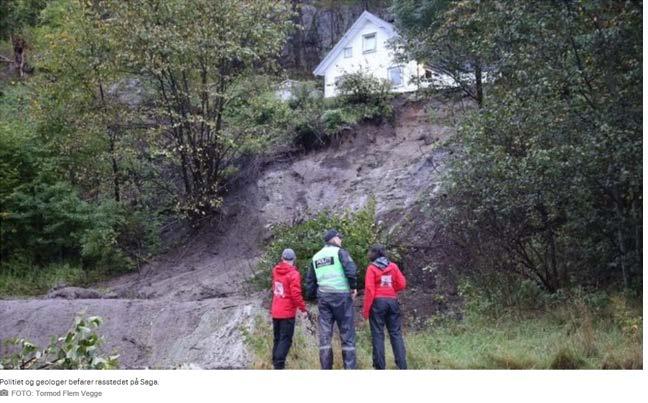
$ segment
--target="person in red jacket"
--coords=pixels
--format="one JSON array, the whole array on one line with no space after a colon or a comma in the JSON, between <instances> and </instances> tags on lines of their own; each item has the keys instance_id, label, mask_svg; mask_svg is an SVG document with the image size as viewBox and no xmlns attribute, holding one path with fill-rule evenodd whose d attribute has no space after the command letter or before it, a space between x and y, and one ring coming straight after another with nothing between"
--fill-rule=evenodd
<instances>
[{"instance_id":1,"label":"person in red jacket","mask_svg":"<svg viewBox=\"0 0 648 403\"><path fill-rule=\"evenodd\" d=\"M281 261L272 269L272 285L273 297L271 307L271 314L273 321L273 331L274 335L272 355L273 368L278 369L284 369L287 355L291 346L294 332L296 313L298 309L305 313L306 307L302 294L301 285L301 276L294 264L296 259L295 252L291 249L285 249L282 254Z\"/></svg>"},{"instance_id":2,"label":"person in red jacket","mask_svg":"<svg viewBox=\"0 0 648 403\"><path fill-rule=\"evenodd\" d=\"M397 300L398 293L406 288L406 280L398 266L387 258L383 247L379 245L371 246L367 256L371 262L367 268L365 279L365 290L363 306L363 317L370 320L370 326L372 338L372 348L373 368L378 369L385 369L386 365L385 361L384 328L387 327L397 367L401 369L407 369L405 346L401 326L402 322L399 304Z\"/></svg>"}]
</instances>

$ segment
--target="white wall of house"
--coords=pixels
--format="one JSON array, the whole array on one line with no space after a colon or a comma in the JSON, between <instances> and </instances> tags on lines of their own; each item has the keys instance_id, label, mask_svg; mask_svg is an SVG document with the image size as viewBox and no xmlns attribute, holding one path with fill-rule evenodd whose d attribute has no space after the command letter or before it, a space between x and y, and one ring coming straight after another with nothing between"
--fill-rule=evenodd
<instances>
[{"instance_id":1,"label":"white wall of house","mask_svg":"<svg viewBox=\"0 0 648 403\"><path fill-rule=\"evenodd\" d=\"M368 12L364 11L339 41L314 70L315 75L324 77L324 97L333 97L338 95L337 83L346 75L360 71L391 83L391 91L396 92L405 92L416 91L420 86L441 88L456 87L457 83L449 75L430 70L414 61L404 63L396 62L389 42L398 35L393 25ZM424 77L423 83L417 82Z\"/></svg>"},{"instance_id":2,"label":"white wall of house","mask_svg":"<svg viewBox=\"0 0 648 403\"><path fill-rule=\"evenodd\" d=\"M424 69L414 61L404 64L395 62L392 50L388 48L389 33L370 21L366 21L360 30L347 43L344 50L337 55L331 62L324 72L324 97L332 97L337 95L336 81L345 74L362 71L378 78L393 82L392 88L393 92L403 92L414 91L418 88L411 78L424 74ZM375 35L375 46L373 50L367 49L371 41L370 35Z\"/></svg>"}]
</instances>

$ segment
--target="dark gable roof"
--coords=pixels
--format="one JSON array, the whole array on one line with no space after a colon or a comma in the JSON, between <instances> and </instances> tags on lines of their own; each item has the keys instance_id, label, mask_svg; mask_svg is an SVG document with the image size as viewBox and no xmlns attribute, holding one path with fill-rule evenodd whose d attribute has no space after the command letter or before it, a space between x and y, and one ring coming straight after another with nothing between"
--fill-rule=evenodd
<instances>
[{"instance_id":1,"label":"dark gable roof","mask_svg":"<svg viewBox=\"0 0 648 403\"><path fill-rule=\"evenodd\" d=\"M394 26L388 22L367 11L364 11L353 24L333 48L325 57L314 70L313 74L317 76L321 76L347 45L363 27L366 22L372 22L387 33L388 38L390 38L397 34Z\"/></svg>"}]
</instances>

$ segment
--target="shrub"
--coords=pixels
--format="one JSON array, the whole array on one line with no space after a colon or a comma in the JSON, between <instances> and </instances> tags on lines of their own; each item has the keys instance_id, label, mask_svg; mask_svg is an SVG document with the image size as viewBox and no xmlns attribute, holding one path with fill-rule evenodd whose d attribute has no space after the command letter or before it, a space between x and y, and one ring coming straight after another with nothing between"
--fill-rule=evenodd
<instances>
[{"instance_id":1,"label":"shrub","mask_svg":"<svg viewBox=\"0 0 648 403\"><path fill-rule=\"evenodd\" d=\"M293 226L281 225L274 228L272 240L268 245L257 267L257 271L252 281L258 287L264 289L270 287L270 271L280 259L281 253L285 248L292 248L297 256L296 264L302 275L302 281L307 273L311 257L324 245L323 236L327 229L334 228L343 233L344 237L343 247L348 250L358 267L358 281L359 287L363 287L365 270L369 262L366 257L368 248L372 245L379 242L389 246L385 239L381 236L379 227L375 224L375 200L371 199L364 208L354 213L348 211L342 214L334 214L330 212L322 212L312 219ZM397 260L397 252L391 257Z\"/></svg>"},{"instance_id":2,"label":"shrub","mask_svg":"<svg viewBox=\"0 0 648 403\"><path fill-rule=\"evenodd\" d=\"M317 87L316 83L312 81L304 81L292 87L292 96L288 103L291 109L296 110L306 110L311 109L314 107L321 107L323 99L323 94Z\"/></svg>"},{"instance_id":3,"label":"shrub","mask_svg":"<svg viewBox=\"0 0 648 403\"><path fill-rule=\"evenodd\" d=\"M393 113L388 88L381 81L363 73L352 73L341 87L341 96L335 99L324 99L321 92L314 82L299 82L291 87L292 95L288 101L281 101L276 94L276 85L265 76L253 82L242 82L233 88L230 95L230 106L226 115L226 121L230 130L244 132L254 139L247 144L247 151L262 152L270 145L282 145L287 141L307 151L326 145L345 128L364 121L380 122L392 119Z\"/></svg>"},{"instance_id":4,"label":"shrub","mask_svg":"<svg viewBox=\"0 0 648 403\"><path fill-rule=\"evenodd\" d=\"M58 114L41 116L29 107L34 101L27 85L12 85L0 98L0 293L16 295L43 292L60 280L66 283L80 283L89 273L124 271L132 268L142 256L155 250L157 243L157 221L149 206L140 209L130 200L119 203L102 196L101 176L102 142L85 142L88 134L59 124ZM82 150L66 155L57 144L64 134L79 140ZM130 166L128 158L121 159L124 169L131 169L143 177L148 175L143 165ZM91 160L96 170L87 171L74 161L80 155ZM154 198L145 188L137 190L144 194L138 203L146 204ZM90 143L95 144L90 148L84 149Z\"/></svg>"},{"instance_id":5,"label":"shrub","mask_svg":"<svg viewBox=\"0 0 648 403\"><path fill-rule=\"evenodd\" d=\"M349 113L349 111L342 108L336 108L327 110L322 114L321 119L326 129L330 133L336 132L344 126L351 125L357 123L357 117Z\"/></svg>"},{"instance_id":6,"label":"shrub","mask_svg":"<svg viewBox=\"0 0 648 403\"><path fill-rule=\"evenodd\" d=\"M84 231L80 239L81 255L86 266L108 273L121 273L132 269L143 260L144 256L157 250L159 239L159 232L158 223L150 214L135 210L130 210L112 200L106 200L97 206L91 216L93 225Z\"/></svg>"},{"instance_id":7,"label":"shrub","mask_svg":"<svg viewBox=\"0 0 648 403\"><path fill-rule=\"evenodd\" d=\"M350 73L343 76L341 82L338 86L339 95L345 104L374 104L378 102L388 101L389 97L389 92L390 86L388 82L378 79L367 73L361 72Z\"/></svg>"},{"instance_id":8,"label":"shrub","mask_svg":"<svg viewBox=\"0 0 648 403\"><path fill-rule=\"evenodd\" d=\"M355 123L365 120L371 120L379 122L385 121L390 121L393 117L393 108L391 104L391 96L389 83L383 80L378 79L371 75L363 72L358 72L344 75L342 82L338 87L340 96L337 99L338 106L343 109L347 117L347 121Z\"/></svg>"},{"instance_id":9,"label":"shrub","mask_svg":"<svg viewBox=\"0 0 648 403\"><path fill-rule=\"evenodd\" d=\"M102 319L97 316L84 317L80 315L75 318L74 325L63 337L53 337L49 346L42 350L30 341L23 338L10 339L5 341L5 351L0 359L0 369L113 369L118 367L117 355L106 357L100 356L99 349L103 343L103 337L97 334L96 330L102 323Z\"/></svg>"},{"instance_id":10,"label":"shrub","mask_svg":"<svg viewBox=\"0 0 648 403\"><path fill-rule=\"evenodd\" d=\"M611 314L614 322L622 332L624 336L632 340L640 341L642 340L643 320L641 311L635 312L629 307L626 298L615 294L610 300L610 304Z\"/></svg>"},{"instance_id":11,"label":"shrub","mask_svg":"<svg viewBox=\"0 0 648 403\"><path fill-rule=\"evenodd\" d=\"M323 99L321 91L317 89L315 83L311 82L303 82L293 88L293 98L289 100L288 104L292 110L293 122L293 132L292 143L305 150L315 149L328 144L330 139L328 135L325 122L321 119L322 111L326 109L329 104Z\"/></svg>"},{"instance_id":12,"label":"shrub","mask_svg":"<svg viewBox=\"0 0 648 403\"><path fill-rule=\"evenodd\" d=\"M260 153L270 144L284 142L292 130L294 118L293 113L288 104L277 98L274 92L272 81L267 77L262 76L255 80L244 80L232 88L228 94L229 104L224 119L229 131L245 137L247 141L241 144L246 152Z\"/></svg>"},{"instance_id":13,"label":"shrub","mask_svg":"<svg viewBox=\"0 0 648 403\"><path fill-rule=\"evenodd\" d=\"M42 263L74 253L78 248L81 235L91 222L90 217L91 211L87 203L81 200L71 186L63 182L50 183L38 179L33 182L19 185L4 199L1 236L2 240L2 257L7 258L22 254L29 257L37 263Z\"/></svg>"}]
</instances>

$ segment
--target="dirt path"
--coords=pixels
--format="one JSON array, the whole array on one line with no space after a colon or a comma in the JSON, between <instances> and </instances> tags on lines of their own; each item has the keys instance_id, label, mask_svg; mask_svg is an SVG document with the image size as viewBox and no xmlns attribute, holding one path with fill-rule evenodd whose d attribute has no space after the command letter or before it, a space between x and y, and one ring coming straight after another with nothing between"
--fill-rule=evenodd
<instances>
[{"instance_id":1,"label":"dirt path","mask_svg":"<svg viewBox=\"0 0 648 403\"><path fill-rule=\"evenodd\" d=\"M365 125L348 134L340 145L271 165L257 179L230 193L225 200L224 219L203 227L186 245L159 257L140 272L123 276L96 286L93 290L75 289L57 290L42 298L0 301L0 339L17 336L29 338L41 345L47 344L50 336L64 332L70 325L76 313L82 311L103 317L105 322L101 329L106 341L106 349L120 354L121 365L127 368L137 367L170 368L181 366L208 368L246 368L250 362L241 330L251 328L257 315L265 314L262 304L264 293L246 291L246 281L252 273L272 224L289 223L327 208L355 209L364 206L371 194L377 197L377 220L395 228L411 209L434 195L445 151L438 144L453 132L441 120L431 123L420 105L401 106L394 125ZM450 109L439 104L439 118L448 118Z\"/></svg>"}]
</instances>

